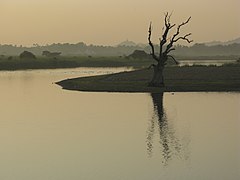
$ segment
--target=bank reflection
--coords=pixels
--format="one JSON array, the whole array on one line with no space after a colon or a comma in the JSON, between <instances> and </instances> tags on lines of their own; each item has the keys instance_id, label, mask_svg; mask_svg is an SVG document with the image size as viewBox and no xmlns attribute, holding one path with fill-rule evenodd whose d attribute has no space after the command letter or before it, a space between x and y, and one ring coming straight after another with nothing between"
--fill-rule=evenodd
<instances>
[{"instance_id":1,"label":"bank reflection","mask_svg":"<svg viewBox=\"0 0 240 180\"><path fill-rule=\"evenodd\" d=\"M150 157L152 156L154 147L157 145L155 144L154 143L154 137L156 136L160 144L161 152L163 160L162 163L166 165L168 164L169 160L173 158L173 156L180 156L181 149L181 145L178 139L175 135L175 133L173 128L169 123L169 119L168 121L167 115L164 110L163 103L163 97L164 97L163 93L152 93L151 96L153 104L153 114L151 120L150 118L149 126L147 132L147 150Z\"/></svg>"}]
</instances>

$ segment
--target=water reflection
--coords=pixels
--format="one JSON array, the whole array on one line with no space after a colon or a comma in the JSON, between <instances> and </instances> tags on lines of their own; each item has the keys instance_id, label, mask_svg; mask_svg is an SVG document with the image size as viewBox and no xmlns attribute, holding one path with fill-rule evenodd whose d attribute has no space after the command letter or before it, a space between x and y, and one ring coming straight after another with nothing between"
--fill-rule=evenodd
<instances>
[{"instance_id":1,"label":"water reflection","mask_svg":"<svg viewBox=\"0 0 240 180\"><path fill-rule=\"evenodd\" d=\"M161 147L162 151L161 153L163 157L163 164L167 165L168 161L175 155L180 156L181 149L181 145L178 138L175 135L174 129L169 124L169 122L163 106L163 93L152 93L151 96L153 102L154 112L150 121L147 133L147 150L150 158L152 156L153 152L154 144L154 140L153 139L155 134L159 133L159 140Z\"/></svg>"}]
</instances>

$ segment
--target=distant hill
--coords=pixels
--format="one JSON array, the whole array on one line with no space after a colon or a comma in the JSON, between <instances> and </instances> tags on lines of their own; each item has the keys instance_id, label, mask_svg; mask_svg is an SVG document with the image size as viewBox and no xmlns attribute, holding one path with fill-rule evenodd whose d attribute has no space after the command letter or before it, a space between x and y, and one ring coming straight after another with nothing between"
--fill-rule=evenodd
<instances>
[{"instance_id":1,"label":"distant hill","mask_svg":"<svg viewBox=\"0 0 240 180\"><path fill-rule=\"evenodd\" d=\"M240 44L240 37L238 38L236 38L236 39L224 42L220 41L213 41L205 43L204 44L208 46L224 45L228 45L236 43L236 44Z\"/></svg>"},{"instance_id":2,"label":"distant hill","mask_svg":"<svg viewBox=\"0 0 240 180\"><path fill-rule=\"evenodd\" d=\"M235 43L240 44L240 36L239 38L232 40L226 42L225 45L227 45Z\"/></svg>"},{"instance_id":3,"label":"distant hill","mask_svg":"<svg viewBox=\"0 0 240 180\"><path fill-rule=\"evenodd\" d=\"M125 41L124 41L118 44L117 46L137 46L137 44L136 43L132 41L127 40Z\"/></svg>"},{"instance_id":4,"label":"distant hill","mask_svg":"<svg viewBox=\"0 0 240 180\"><path fill-rule=\"evenodd\" d=\"M146 43L136 43L132 41L127 40L125 41L124 41L118 44L117 47L120 46L133 47L137 47L144 48L149 45Z\"/></svg>"}]
</instances>

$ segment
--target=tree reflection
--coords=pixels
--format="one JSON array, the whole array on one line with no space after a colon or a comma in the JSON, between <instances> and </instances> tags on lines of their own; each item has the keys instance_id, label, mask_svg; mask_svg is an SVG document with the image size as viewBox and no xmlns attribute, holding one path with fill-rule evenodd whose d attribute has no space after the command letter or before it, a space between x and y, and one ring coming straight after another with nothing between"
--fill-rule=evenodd
<instances>
[{"instance_id":1,"label":"tree reflection","mask_svg":"<svg viewBox=\"0 0 240 180\"><path fill-rule=\"evenodd\" d=\"M154 136L157 130L160 137L159 141L162 148L163 164L164 162L165 166L175 153L176 154L180 153L181 149L181 146L178 139L174 136L174 131L169 124L166 114L164 111L163 102L163 93L152 93L151 96L153 102L154 112L149 124L149 127L147 133L147 149L149 156L152 156L152 152L154 147L153 140Z\"/></svg>"}]
</instances>

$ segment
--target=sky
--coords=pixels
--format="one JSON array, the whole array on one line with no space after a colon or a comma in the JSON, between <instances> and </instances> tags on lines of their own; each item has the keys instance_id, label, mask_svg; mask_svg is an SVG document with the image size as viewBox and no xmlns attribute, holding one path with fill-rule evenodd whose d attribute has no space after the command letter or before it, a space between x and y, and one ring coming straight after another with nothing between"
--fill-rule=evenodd
<instances>
[{"instance_id":1,"label":"sky","mask_svg":"<svg viewBox=\"0 0 240 180\"><path fill-rule=\"evenodd\" d=\"M192 39L197 43L217 40L224 41L231 40L240 37L240 14L239 10L240 4L240 0L0 0L0 44L11 44L31 46L36 43L42 45L56 43L71 43L84 42L88 44L107 45L115 45L127 39L139 43L147 43L148 29L151 20L153 24L153 42L157 43L161 36L164 17L164 13L168 12L172 13L171 22L179 24L191 16L191 21L183 28L182 33L192 33Z\"/></svg>"}]
</instances>

